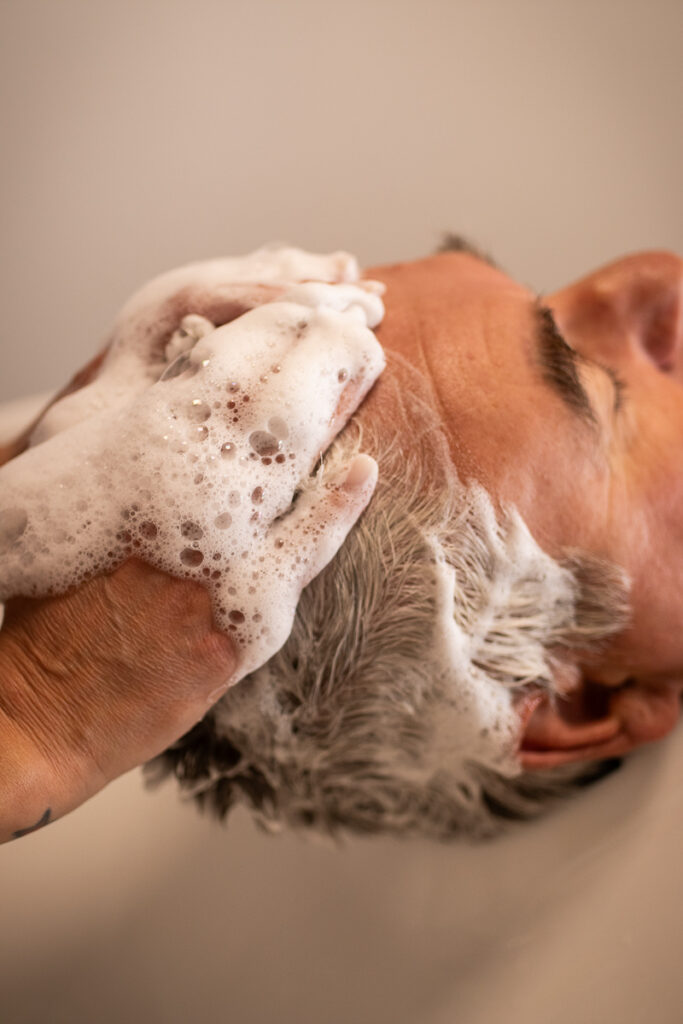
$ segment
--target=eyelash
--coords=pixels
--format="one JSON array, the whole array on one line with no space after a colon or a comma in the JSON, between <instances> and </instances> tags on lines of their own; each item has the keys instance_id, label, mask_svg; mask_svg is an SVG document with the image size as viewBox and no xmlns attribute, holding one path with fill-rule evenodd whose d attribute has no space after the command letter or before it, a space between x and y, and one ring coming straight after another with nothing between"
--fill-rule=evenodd
<instances>
[{"instance_id":1,"label":"eyelash","mask_svg":"<svg viewBox=\"0 0 683 1024\"><path fill-rule=\"evenodd\" d=\"M604 370L613 382L615 389L615 407L618 411L622 407L624 400L628 392L628 387L624 379L612 368L600 364L602 369Z\"/></svg>"},{"instance_id":2,"label":"eyelash","mask_svg":"<svg viewBox=\"0 0 683 1024\"><path fill-rule=\"evenodd\" d=\"M572 349L574 355L576 359L600 368L609 376L614 386L615 394L614 409L616 413L622 408L628 393L628 387L625 380L611 367L597 361L578 354ZM551 309L543 304L543 296L539 294L538 299L539 307L547 319L552 329L564 345L568 347L566 341L561 334L558 328Z\"/></svg>"}]
</instances>

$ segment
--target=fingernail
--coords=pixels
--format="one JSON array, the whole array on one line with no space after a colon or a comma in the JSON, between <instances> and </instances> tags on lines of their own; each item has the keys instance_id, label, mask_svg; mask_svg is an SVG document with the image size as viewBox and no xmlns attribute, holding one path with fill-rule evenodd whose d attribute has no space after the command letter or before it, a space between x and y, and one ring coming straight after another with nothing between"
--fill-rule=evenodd
<instances>
[{"instance_id":1,"label":"fingernail","mask_svg":"<svg viewBox=\"0 0 683 1024\"><path fill-rule=\"evenodd\" d=\"M365 454L360 454L354 458L345 477L341 481L342 486L347 489L361 489L369 480L375 476L376 470L376 463L371 457Z\"/></svg>"}]
</instances>

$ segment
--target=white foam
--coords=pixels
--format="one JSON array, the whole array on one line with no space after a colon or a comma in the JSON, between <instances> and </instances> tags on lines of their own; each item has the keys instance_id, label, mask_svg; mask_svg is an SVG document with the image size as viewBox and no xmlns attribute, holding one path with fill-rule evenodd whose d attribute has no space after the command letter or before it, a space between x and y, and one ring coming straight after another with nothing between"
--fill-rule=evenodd
<instances>
[{"instance_id":1,"label":"white foam","mask_svg":"<svg viewBox=\"0 0 683 1024\"><path fill-rule=\"evenodd\" d=\"M380 282L360 281L356 258L342 251L324 255L310 253L300 249L273 244L261 248L246 256L216 259L191 263L158 276L138 290L124 305L115 321L110 345L96 379L51 407L34 430L30 443L39 444L76 422L104 409L120 407L155 381L165 369L167 357L188 349L202 332L201 322L208 323L202 316L185 319L190 338L177 329L163 352L153 342L160 323L173 316L178 297L183 297L190 313L193 298L199 304L209 296L220 297L244 311L270 301L280 301L288 297L307 306L325 305L338 310L357 313L356 306L363 307L366 325L374 328L384 315L380 297L384 289ZM169 335L180 318L175 315ZM360 282L349 290L344 286ZM296 288L305 289L297 296Z\"/></svg>"},{"instance_id":2,"label":"white foam","mask_svg":"<svg viewBox=\"0 0 683 1024\"><path fill-rule=\"evenodd\" d=\"M436 535L430 538L434 559L436 604L435 629L430 641L434 679L440 682L443 698L439 704L432 751L433 763L466 783L462 795L476 797L477 788L468 777L470 763L482 765L508 777L519 773L517 754L520 724L512 696L528 683L553 689L555 664L549 653L558 637L568 633L575 621L576 584L570 572L541 550L516 510L509 507L498 516L487 491L475 484L463 491L463 509L468 509L477 530L463 523L458 534L462 549L458 556L452 549L450 559Z\"/></svg>"},{"instance_id":3,"label":"white foam","mask_svg":"<svg viewBox=\"0 0 683 1024\"><path fill-rule=\"evenodd\" d=\"M65 403L40 442L0 470L0 601L19 594L31 596L60 592L135 555L176 576L198 579L210 589L217 625L233 637L241 651L239 676L262 664L288 636L313 538L325 525L303 517L294 532L272 529L332 438L330 420L349 381L355 381L364 395L384 367L383 352L367 325L382 316L380 296L362 287L327 284L294 292L298 301L280 301L261 306L216 329L203 317L187 316L159 359L152 364L141 349L122 343L97 382L103 408L95 410L92 402ZM302 263L322 274L321 256L295 260L292 250L278 250L271 273L302 272ZM355 262L334 255L335 273L356 274ZM270 264L261 256L254 260L261 275Z\"/></svg>"}]
</instances>

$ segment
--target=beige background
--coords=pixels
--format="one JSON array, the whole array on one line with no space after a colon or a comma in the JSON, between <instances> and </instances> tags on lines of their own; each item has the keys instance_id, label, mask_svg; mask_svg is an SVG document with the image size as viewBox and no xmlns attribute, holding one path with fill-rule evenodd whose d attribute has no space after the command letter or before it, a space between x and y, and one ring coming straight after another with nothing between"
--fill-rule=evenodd
<instances>
[{"instance_id":1,"label":"beige background","mask_svg":"<svg viewBox=\"0 0 683 1024\"><path fill-rule=\"evenodd\" d=\"M424 254L447 227L472 234L520 278L544 291L623 251L654 246L681 247L683 240L681 97L683 77L680 47L683 18L678 0L256 0L0 0L0 56L2 160L0 300L3 313L0 400L55 386L94 350L126 295L152 274L190 259L245 251L269 239L284 239L313 249L348 248L368 263Z\"/></svg>"},{"instance_id":2,"label":"beige background","mask_svg":"<svg viewBox=\"0 0 683 1024\"><path fill-rule=\"evenodd\" d=\"M545 290L623 251L646 247L683 248L681 108L683 7L678 0L477 0L293 2L0 0L2 345L0 401L55 387L93 352L124 297L151 274L189 259L245 250L274 237L322 250L346 246L366 263L422 254L446 227L469 232L523 280ZM634 759L627 768L551 818L483 849L374 841L328 849L290 836L267 840L239 814L224 831L180 804L172 787L149 796L132 773L69 818L0 851L0 1017L4 1024L117 1024L122 1021L258 1024L578 1024L679 1024L683 994L680 966L683 733Z\"/></svg>"}]
</instances>

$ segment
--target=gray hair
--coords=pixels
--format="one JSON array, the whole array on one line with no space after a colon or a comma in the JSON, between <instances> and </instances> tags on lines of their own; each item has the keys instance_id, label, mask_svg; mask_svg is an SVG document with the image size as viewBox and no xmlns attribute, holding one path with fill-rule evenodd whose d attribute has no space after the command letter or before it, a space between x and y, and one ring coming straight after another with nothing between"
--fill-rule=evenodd
<instances>
[{"instance_id":1,"label":"gray hair","mask_svg":"<svg viewBox=\"0 0 683 1024\"><path fill-rule=\"evenodd\" d=\"M513 740L497 716L480 729L473 748L457 749L458 724L486 686L510 698L531 685L553 692L556 660L562 649L591 647L623 627L627 617L626 581L621 571L592 558L570 554L561 565L541 551L514 510L495 510L481 487L464 487L456 475L439 421L428 404L402 393L391 377L397 394L395 436L387 436L392 425L383 423L381 437L358 416L339 437L310 486L316 486L361 446L379 461L379 483L372 502L331 564L303 592L290 638L268 664L233 687L195 728L147 767L152 784L172 772L186 793L222 818L235 803L247 804L264 827L311 826L328 833L343 831L424 835L444 839L460 833L480 838L497 832L503 817L533 817L552 797L564 794L601 772L594 764L524 774L514 758ZM449 672L434 671L440 618L437 568L451 573L452 627L458 631L460 656Z\"/></svg>"}]
</instances>

